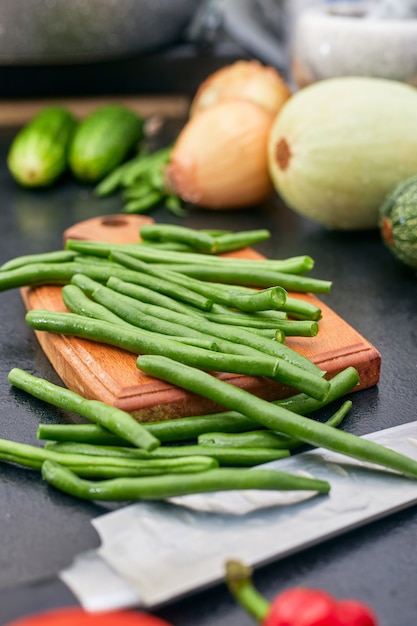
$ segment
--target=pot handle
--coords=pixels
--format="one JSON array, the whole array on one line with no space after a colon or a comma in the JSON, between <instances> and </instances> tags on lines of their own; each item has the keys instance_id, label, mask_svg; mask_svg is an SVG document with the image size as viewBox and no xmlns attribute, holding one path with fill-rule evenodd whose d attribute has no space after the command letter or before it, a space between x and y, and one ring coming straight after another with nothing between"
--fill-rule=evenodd
<instances>
[{"instance_id":1,"label":"pot handle","mask_svg":"<svg viewBox=\"0 0 417 626\"><path fill-rule=\"evenodd\" d=\"M265 28L253 0L207 0L197 13L188 30L188 38L202 48L212 48L215 44L221 31L251 55L257 58L262 62L274 66L284 74L288 72L289 61L285 44Z\"/></svg>"},{"instance_id":2,"label":"pot handle","mask_svg":"<svg viewBox=\"0 0 417 626\"><path fill-rule=\"evenodd\" d=\"M222 25L224 30L229 36L261 61L275 67L284 74L288 73L289 60L285 43L279 40L278 36L267 30L261 19L253 0L223 0L222 5L222 14L223 18Z\"/></svg>"}]
</instances>

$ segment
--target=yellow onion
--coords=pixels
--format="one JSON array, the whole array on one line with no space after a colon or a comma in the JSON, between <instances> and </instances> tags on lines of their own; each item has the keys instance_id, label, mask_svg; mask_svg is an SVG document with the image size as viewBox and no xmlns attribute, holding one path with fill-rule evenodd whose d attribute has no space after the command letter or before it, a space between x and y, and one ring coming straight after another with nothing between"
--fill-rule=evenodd
<instances>
[{"instance_id":1,"label":"yellow onion","mask_svg":"<svg viewBox=\"0 0 417 626\"><path fill-rule=\"evenodd\" d=\"M265 66L255 60L249 61L239 60L230 65L225 66L214 72L204 81L200 85L190 106L190 117L222 101L236 100L248 100L264 108L272 114L276 114L291 95L290 89L279 73L272 66Z\"/></svg>"},{"instance_id":2,"label":"yellow onion","mask_svg":"<svg viewBox=\"0 0 417 626\"><path fill-rule=\"evenodd\" d=\"M267 198L273 190L268 168L267 148L269 133L275 117L251 102L243 101L223 102L213 106L188 120L178 136L171 153L170 162L166 169L166 184L169 190L187 202L209 209L231 209L258 204Z\"/></svg>"}]
</instances>

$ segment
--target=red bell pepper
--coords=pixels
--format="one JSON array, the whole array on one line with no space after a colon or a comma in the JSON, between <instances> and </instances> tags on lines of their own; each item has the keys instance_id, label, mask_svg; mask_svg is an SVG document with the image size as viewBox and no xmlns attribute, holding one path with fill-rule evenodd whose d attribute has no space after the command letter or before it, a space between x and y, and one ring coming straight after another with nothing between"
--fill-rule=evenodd
<instances>
[{"instance_id":1,"label":"red bell pepper","mask_svg":"<svg viewBox=\"0 0 417 626\"><path fill-rule=\"evenodd\" d=\"M252 573L251 569L236 561L231 561L226 564L226 581L231 592L238 602L263 626L378 626L378 621L373 611L365 604L356 600L339 600L323 590L299 587L286 590L281 593L270 603L254 588L252 581Z\"/></svg>"},{"instance_id":2,"label":"red bell pepper","mask_svg":"<svg viewBox=\"0 0 417 626\"><path fill-rule=\"evenodd\" d=\"M89 613L78 607L68 607L60 609L47 611L29 616L24 617L10 623L6 626L171 626L169 623L157 617L147 613L124 610L110 611L94 613Z\"/></svg>"}]
</instances>

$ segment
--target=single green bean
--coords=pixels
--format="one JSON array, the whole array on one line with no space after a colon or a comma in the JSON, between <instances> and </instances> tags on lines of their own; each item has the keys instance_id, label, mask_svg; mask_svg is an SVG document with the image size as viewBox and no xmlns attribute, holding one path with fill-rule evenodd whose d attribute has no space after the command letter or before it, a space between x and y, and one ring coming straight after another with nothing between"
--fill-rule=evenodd
<instances>
[{"instance_id":1,"label":"single green bean","mask_svg":"<svg viewBox=\"0 0 417 626\"><path fill-rule=\"evenodd\" d=\"M243 327L254 329L278 329L288 336L304 336L313 337L317 335L319 330L319 326L317 322L313 320L295 320L279 319L275 320L264 318L237 316L217 314L208 312L204 315L208 320L222 324L231 325L240 325Z\"/></svg>"},{"instance_id":2,"label":"single green bean","mask_svg":"<svg viewBox=\"0 0 417 626\"><path fill-rule=\"evenodd\" d=\"M145 286L125 281L113 276L108 279L107 284L108 287L121 294L129 296L139 301L146 303L151 304L170 310L187 315L200 315L201 311L185 303Z\"/></svg>"},{"instance_id":3,"label":"single green bean","mask_svg":"<svg viewBox=\"0 0 417 626\"><path fill-rule=\"evenodd\" d=\"M181 251L183 252L192 251L192 248L186 244L181 243L177 242L160 242L142 241L140 245L147 246L151 246L152 248L162 252L167 251Z\"/></svg>"},{"instance_id":4,"label":"single green bean","mask_svg":"<svg viewBox=\"0 0 417 626\"><path fill-rule=\"evenodd\" d=\"M103 456L80 453L69 453L46 447L42 448L8 440L0 439L0 460L15 463L33 469L40 470L45 460L54 461L71 469L80 476L88 478L107 478L129 476L142 476L157 475L169 473L182 473L206 471L218 467L218 462L208 455L154 459L147 456L143 459L133 457L111 456L107 454Z\"/></svg>"},{"instance_id":5,"label":"single green bean","mask_svg":"<svg viewBox=\"0 0 417 626\"><path fill-rule=\"evenodd\" d=\"M99 401L86 399L76 393L30 374L18 368L14 368L9 372L8 380L11 384L37 398L63 409L77 413L87 419L103 426L108 430L134 445L149 451L159 446L159 440L148 431L128 413Z\"/></svg>"},{"instance_id":6,"label":"single green bean","mask_svg":"<svg viewBox=\"0 0 417 626\"><path fill-rule=\"evenodd\" d=\"M165 336L138 328L119 327L112 323L84 317L76 314L55 312L40 310L30 310L26 316L26 321L30 327L39 330L80 337L103 343L120 347L137 354L144 353L165 354L183 363L187 363L210 371L220 371L257 376L276 377L279 369L280 363L278 359L271 358L267 355L261 356L246 356L221 353L191 346L184 345ZM318 388L312 388L313 393L319 395L322 390ZM298 376L294 383L303 383L303 380L298 381ZM311 377L305 381L310 382ZM327 389L323 386L323 392Z\"/></svg>"},{"instance_id":7,"label":"single green bean","mask_svg":"<svg viewBox=\"0 0 417 626\"><path fill-rule=\"evenodd\" d=\"M163 200L164 196L163 192L156 190L151 190L145 195L139 198L132 199L126 202L123 207L123 211L130 214L135 213L141 213L145 212Z\"/></svg>"},{"instance_id":8,"label":"single green bean","mask_svg":"<svg viewBox=\"0 0 417 626\"><path fill-rule=\"evenodd\" d=\"M286 301L281 308L282 310L287 312L289 317L296 319L304 319L319 320L322 316L322 312L320 306L302 299L287 295Z\"/></svg>"},{"instance_id":9,"label":"single green bean","mask_svg":"<svg viewBox=\"0 0 417 626\"><path fill-rule=\"evenodd\" d=\"M239 250L269 239L271 236L270 230L262 229L236 232L223 234L216 237L216 253L219 254Z\"/></svg>"},{"instance_id":10,"label":"single green bean","mask_svg":"<svg viewBox=\"0 0 417 626\"><path fill-rule=\"evenodd\" d=\"M120 325L130 326L130 324L120 317L115 314L105 307L92 300L87 296L85 294L83 290L74 284L67 284L62 289L62 295L63 301L67 308L72 312L99 320L102 320L114 323Z\"/></svg>"},{"instance_id":11,"label":"single green bean","mask_svg":"<svg viewBox=\"0 0 417 626\"><path fill-rule=\"evenodd\" d=\"M188 213L187 209L185 208L181 199L177 196L172 194L168 194L164 200L165 207L174 215L178 217L185 217Z\"/></svg>"},{"instance_id":12,"label":"single green bean","mask_svg":"<svg viewBox=\"0 0 417 626\"><path fill-rule=\"evenodd\" d=\"M60 250L44 253L25 255L13 258L6 262L0 267L0 271L3 271L15 269L34 263L47 263L68 262L73 260L76 256L75 252L68 250Z\"/></svg>"},{"instance_id":13,"label":"single green bean","mask_svg":"<svg viewBox=\"0 0 417 626\"><path fill-rule=\"evenodd\" d=\"M298 440L267 429L255 430L238 433L212 432L203 433L198 436L198 444L208 446L222 446L244 448L261 447L292 450L302 445L303 442ZM341 423L352 406L352 401L345 401L341 406L325 423L329 426L336 427Z\"/></svg>"},{"instance_id":14,"label":"single green bean","mask_svg":"<svg viewBox=\"0 0 417 626\"><path fill-rule=\"evenodd\" d=\"M216 240L209 234L203 231L183 226L164 224L146 224L140 228L139 233L141 238L146 241L151 241L176 242L185 243L196 249L205 253L212 253L216 252Z\"/></svg>"},{"instance_id":15,"label":"single green bean","mask_svg":"<svg viewBox=\"0 0 417 626\"><path fill-rule=\"evenodd\" d=\"M156 267L163 271L168 270L175 271L190 277L205 281L214 281L222 283L263 288L279 286L286 290L303 293L307 292L328 294L331 289L332 281L305 276L293 273L288 273L265 269L262 262L259 262L259 267L253 268L241 268L236 265L230 268L226 267L207 265L188 264L185 262L180 264L168 263L153 263Z\"/></svg>"},{"instance_id":16,"label":"single green bean","mask_svg":"<svg viewBox=\"0 0 417 626\"><path fill-rule=\"evenodd\" d=\"M138 359L140 367L146 373L208 398L227 407L240 411L270 429L297 438L306 443L325 448L367 462L373 463L399 472L410 477L417 478L417 461L374 442L334 428L322 423L300 416L281 407L267 402L242 389L238 388L199 370L178 364L166 357L146 355Z\"/></svg>"},{"instance_id":17,"label":"single green bean","mask_svg":"<svg viewBox=\"0 0 417 626\"><path fill-rule=\"evenodd\" d=\"M149 183L142 183L126 188L122 193L122 198L125 202L132 200L140 199L150 194L153 190L152 186Z\"/></svg>"},{"instance_id":18,"label":"single green bean","mask_svg":"<svg viewBox=\"0 0 417 626\"><path fill-rule=\"evenodd\" d=\"M172 475L136 479L134 478L114 479L106 481L96 481L92 482L78 478L76 474L64 467L51 461L45 461L42 467L43 479L56 488L78 498L96 500L118 501L135 500L157 500L196 493L203 493L219 491L255 489L268 490L312 490L321 493L328 493L330 489L329 482L321 480L287 474L276 470L219 468L198 474L183 474L180 478Z\"/></svg>"},{"instance_id":19,"label":"single green bean","mask_svg":"<svg viewBox=\"0 0 417 626\"><path fill-rule=\"evenodd\" d=\"M179 264L189 264L194 263L212 267L213 265L227 268L231 266L249 270L259 270L259 265L265 270L295 274L303 273L310 270L315 262L311 257L304 255L280 259L263 259L257 260L222 256L210 255L199 253L172 251L167 250L164 254L164 264L172 263ZM140 243L124 244L107 243L89 240L79 240L69 238L66 243L66 248L84 254L94 254L100 256L107 257L114 252L122 252L149 264L161 263L161 257L157 247L147 246Z\"/></svg>"},{"instance_id":20,"label":"single green bean","mask_svg":"<svg viewBox=\"0 0 417 626\"><path fill-rule=\"evenodd\" d=\"M150 453L145 453L141 450L126 447L112 446L106 445L102 446L70 442L57 443L47 442L45 447L49 450L53 450L61 454L80 455L85 454L89 456L96 455L101 458L105 457L127 459L177 459L206 456L215 460L222 466L250 467L290 456L287 449L256 448L241 448L222 446L188 445L162 446Z\"/></svg>"},{"instance_id":21,"label":"single green bean","mask_svg":"<svg viewBox=\"0 0 417 626\"><path fill-rule=\"evenodd\" d=\"M237 314L219 313L206 312L203 316L210 321L222 324L235 326L240 326L248 328L269 329L276 329L276 320L261 318L256 315L241 313ZM285 312L281 315L285 316ZM277 313L281 313L279 310Z\"/></svg>"},{"instance_id":22,"label":"single green bean","mask_svg":"<svg viewBox=\"0 0 417 626\"><path fill-rule=\"evenodd\" d=\"M259 422L237 411L225 411L206 415L177 418L156 422L145 423L142 425L162 442L171 442L195 439L201 434L216 430L233 433L259 429ZM298 394L282 399L274 401L275 404L301 415L305 415L313 413L342 397L357 386L359 381L358 371L353 367L347 367L329 380L330 388L326 399L322 402L315 400L303 393ZM51 440L110 445L123 445L123 440L117 437L99 425L93 424L42 424L38 425L38 438ZM335 427L339 425L339 420L343 415L337 412L328 420L327 424Z\"/></svg>"}]
</instances>

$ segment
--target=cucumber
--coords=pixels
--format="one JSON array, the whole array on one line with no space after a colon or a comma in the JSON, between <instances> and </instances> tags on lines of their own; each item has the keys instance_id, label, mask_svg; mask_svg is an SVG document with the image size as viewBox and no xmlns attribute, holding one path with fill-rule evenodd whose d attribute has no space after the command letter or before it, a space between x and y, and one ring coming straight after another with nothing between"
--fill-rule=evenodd
<instances>
[{"instance_id":1,"label":"cucumber","mask_svg":"<svg viewBox=\"0 0 417 626\"><path fill-rule=\"evenodd\" d=\"M88 116L79 124L71 142L68 159L70 168L77 179L87 183L96 183L122 162L138 142L143 138L144 130L144 119L123 105L115 104L100 106Z\"/></svg>"},{"instance_id":2,"label":"cucumber","mask_svg":"<svg viewBox=\"0 0 417 626\"><path fill-rule=\"evenodd\" d=\"M76 121L72 114L62 106L51 106L44 109L22 128L15 137L9 149L7 160L8 167L14 179L21 185L25 187L46 187L51 185L68 167L67 159L68 149L76 127Z\"/></svg>"},{"instance_id":3,"label":"cucumber","mask_svg":"<svg viewBox=\"0 0 417 626\"><path fill-rule=\"evenodd\" d=\"M396 186L381 205L379 213L379 225L383 241L395 257L408 266L417 269L417 175L408 178Z\"/></svg>"}]
</instances>

